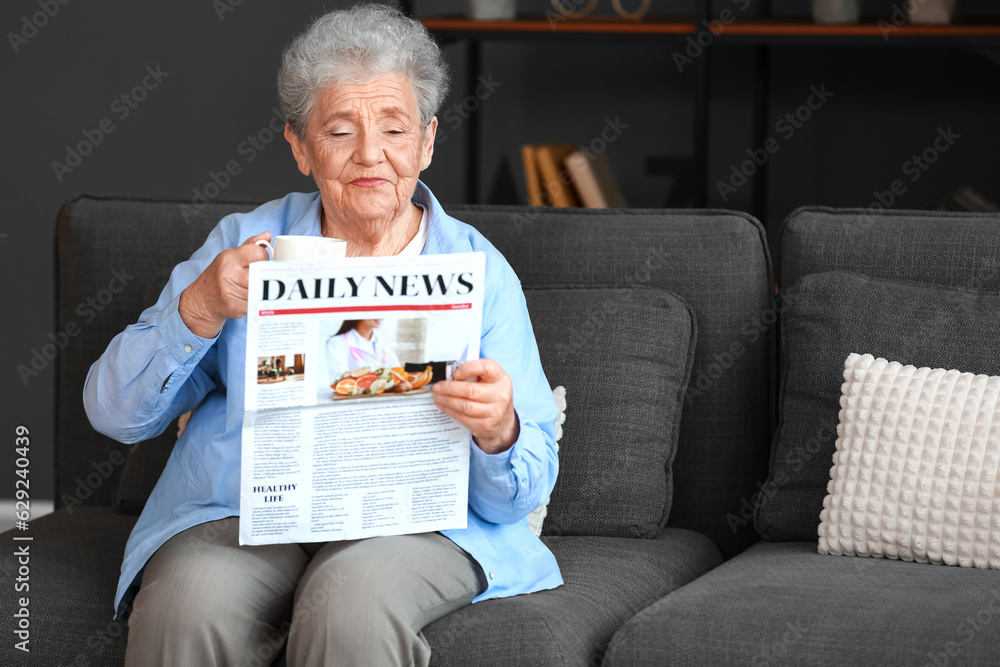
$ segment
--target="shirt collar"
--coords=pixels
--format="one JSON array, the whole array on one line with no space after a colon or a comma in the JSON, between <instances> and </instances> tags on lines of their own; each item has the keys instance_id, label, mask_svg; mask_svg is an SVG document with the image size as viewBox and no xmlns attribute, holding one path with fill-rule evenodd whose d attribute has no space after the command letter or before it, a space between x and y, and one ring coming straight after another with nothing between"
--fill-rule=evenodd
<instances>
[{"instance_id":1,"label":"shirt collar","mask_svg":"<svg viewBox=\"0 0 1000 667\"><path fill-rule=\"evenodd\" d=\"M428 228L428 237L422 254L431 255L465 251L466 246L471 252L471 247L465 239L461 238L461 232L453 225L445 224L449 217L444 211L440 203L431 191L422 181L418 181L412 200L424 206L429 213Z\"/></svg>"},{"instance_id":2,"label":"shirt collar","mask_svg":"<svg viewBox=\"0 0 1000 667\"><path fill-rule=\"evenodd\" d=\"M301 214L288 227L287 234L291 235L314 236L321 236L320 223L320 217L321 197L318 191L314 195L313 200L309 206L305 208Z\"/></svg>"}]
</instances>

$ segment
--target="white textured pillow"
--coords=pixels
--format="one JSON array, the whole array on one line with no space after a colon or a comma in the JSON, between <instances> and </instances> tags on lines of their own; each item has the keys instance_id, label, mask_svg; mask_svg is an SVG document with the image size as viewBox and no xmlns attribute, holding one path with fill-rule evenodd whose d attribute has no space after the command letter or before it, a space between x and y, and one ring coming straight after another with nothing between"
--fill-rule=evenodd
<instances>
[{"instance_id":1,"label":"white textured pillow","mask_svg":"<svg viewBox=\"0 0 1000 667\"><path fill-rule=\"evenodd\" d=\"M1000 378L951 370L918 368L867 355L852 354L846 359L836 453L819 526L819 553L880 557L928 563L1000 569L1000 488L997 483L1000 460Z\"/></svg>"},{"instance_id":2,"label":"white textured pillow","mask_svg":"<svg viewBox=\"0 0 1000 667\"><path fill-rule=\"evenodd\" d=\"M566 401L565 395L566 391L563 386L559 386L553 389L553 395L556 401L559 412L556 424L555 444L555 448L558 453L559 450L559 441L562 436L562 425L565 421ZM541 535L543 522L547 514L547 506L550 498L546 498L545 501L528 515L528 520L529 526L536 537Z\"/></svg>"}]
</instances>

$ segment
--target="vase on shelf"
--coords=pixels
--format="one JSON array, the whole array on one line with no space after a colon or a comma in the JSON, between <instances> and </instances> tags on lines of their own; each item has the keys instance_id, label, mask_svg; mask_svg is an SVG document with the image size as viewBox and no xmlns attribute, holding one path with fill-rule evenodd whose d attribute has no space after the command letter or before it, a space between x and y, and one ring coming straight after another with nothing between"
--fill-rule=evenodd
<instances>
[{"instance_id":1,"label":"vase on shelf","mask_svg":"<svg viewBox=\"0 0 1000 667\"><path fill-rule=\"evenodd\" d=\"M858 23L860 16L860 0L813 0L813 16L815 22L822 23Z\"/></svg>"},{"instance_id":2,"label":"vase on shelf","mask_svg":"<svg viewBox=\"0 0 1000 667\"><path fill-rule=\"evenodd\" d=\"M912 24L947 24L951 23L955 10L956 0L912 0L908 5L909 19Z\"/></svg>"},{"instance_id":3,"label":"vase on shelf","mask_svg":"<svg viewBox=\"0 0 1000 667\"><path fill-rule=\"evenodd\" d=\"M475 20L513 20L516 16L516 0L468 0L468 7L467 12L468 18Z\"/></svg>"}]
</instances>

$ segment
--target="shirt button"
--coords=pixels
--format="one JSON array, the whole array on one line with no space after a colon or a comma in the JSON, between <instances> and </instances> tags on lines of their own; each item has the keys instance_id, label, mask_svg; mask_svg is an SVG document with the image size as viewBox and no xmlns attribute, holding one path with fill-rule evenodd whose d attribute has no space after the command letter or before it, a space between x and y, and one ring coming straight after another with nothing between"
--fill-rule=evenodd
<instances>
[{"instance_id":1,"label":"shirt button","mask_svg":"<svg viewBox=\"0 0 1000 667\"><path fill-rule=\"evenodd\" d=\"M184 347L184 351L187 353L191 353L193 349L192 346L188 345L185 345Z\"/></svg>"},{"instance_id":2,"label":"shirt button","mask_svg":"<svg viewBox=\"0 0 1000 667\"><path fill-rule=\"evenodd\" d=\"M168 391L168 387L164 387L161 389L161 393L167 393Z\"/></svg>"},{"instance_id":3,"label":"shirt button","mask_svg":"<svg viewBox=\"0 0 1000 667\"><path fill-rule=\"evenodd\" d=\"M490 572L489 575L489 577L490 579L494 579L494 572Z\"/></svg>"}]
</instances>

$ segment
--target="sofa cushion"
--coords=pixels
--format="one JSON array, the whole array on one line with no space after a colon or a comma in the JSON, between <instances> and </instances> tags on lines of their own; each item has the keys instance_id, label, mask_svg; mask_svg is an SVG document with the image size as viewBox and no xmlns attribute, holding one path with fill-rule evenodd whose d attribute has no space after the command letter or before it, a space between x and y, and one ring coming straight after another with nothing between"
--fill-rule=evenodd
<instances>
[{"instance_id":1,"label":"sofa cushion","mask_svg":"<svg viewBox=\"0 0 1000 667\"><path fill-rule=\"evenodd\" d=\"M425 627L423 631L432 648L431 665L462 666L479 664L521 666L598 665L612 635L625 621L645 606L688 583L719 564L722 558L709 539L694 532L680 529L667 529L655 540L599 537L548 537L542 539L557 557L565 584L559 588L508 598L488 600L463 608Z\"/></svg>"},{"instance_id":2,"label":"sofa cushion","mask_svg":"<svg viewBox=\"0 0 1000 667\"><path fill-rule=\"evenodd\" d=\"M14 578L19 566L15 552L17 547L26 546L30 554L29 590L22 593L30 599L30 662L22 662L28 658L0 660L4 664L63 665L121 665L124 661L127 632L126 622L111 619L114 613L114 597L124 546L135 522L134 518L117 514L107 507L100 508L74 506L31 520L28 532L16 535L33 537L32 541L12 542L13 531L3 534L4 543L14 546L0 553L0 571L13 590ZM22 655L9 643L1 655Z\"/></svg>"},{"instance_id":3,"label":"sofa cushion","mask_svg":"<svg viewBox=\"0 0 1000 667\"><path fill-rule=\"evenodd\" d=\"M652 537L667 523L672 499L672 470L684 397L690 375L696 336L693 312L683 300L663 290L649 288L526 290L525 294L544 370L551 385L564 385L572 401L572 417L564 424L559 475L551 497L543 535L593 535L627 537Z\"/></svg>"},{"instance_id":4,"label":"sofa cushion","mask_svg":"<svg viewBox=\"0 0 1000 667\"><path fill-rule=\"evenodd\" d=\"M759 539L750 513L742 509L764 480L776 412L774 380L774 282L762 226L746 213L712 210L619 209L615 210L483 205L446 205L448 213L480 230L513 266L525 290L651 287L681 296L696 312L698 331L697 347L681 421L678 450L672 469L674 492L667 526L688 528L708 535L728 558Z\"/></svg>"},{"instance_id":5,"label":"sofa cushion","mask_svg":"<svg viewBox=\"0 0 1000 667\"><path fill-rule=\"evenodd\" d=\"M995 571L975 569L935 567L886 559L839 558L817 554L813 543L761 543L638 613L614 635L604 666L673 664L678 665L906 665L995 665L1000 651L1000 593Z\"/></svg>"},{"instance_id":6,"label":"sofa cushion","mask_svg":"<svg viewBox=\"0 0 1000 667\"><path fill-rule=\"evenodd\" d=\"M57 224L58 284L57 331L63 331L74 322L80 332L57 358L56 495L61 505L110 505L121 468L115 462L124 461L126 446L95 432L87 419L81 395L87 373L114 336L136 320L150 297L158 294L166 272L193 252L225 213L250 210L253 205L218 202L207 204L201 214L186 222L176 201L146 201L81 197L62 207ZM112 464L111 474L95 485L87 482L96 465L106 469L105 461ZM173 432L168 432L150 441L167 450L173 446ZM80 306L103 294L114 297L101 300L99 309ZM110 280L119 291L111 296L108 290Z\"/></svg>"},{"instance_id":7,"label":"sofa cushion","mask_svg":"<svg viewBox=\"0 0 1000 667\"><path fill-rule=\"evenodd\" d=\"M920 368L866 355L851 354L845 362L836 453L819 526L819 553L838 555L883 557L927 563L1000 569L1000 530L995 530L992 514L1000 505L1000 489L996 485L1000 460L1000 377L940 369Z\"/></svg>"},{"instance_id":8,"label":"sofa cushion","mask_svg":"<svg viewBox=\"0 0 1000 667\"><path fill-rule=\"evenodd\" d=\"M755 522L760 535L772 540L815 540L835 449L844 361L851 352L861 351L903 363L936 368L958 368L972 373L1000 374L1000 358L995 353L995 339L1000 333L1000 296L904 284L836 272L807 275L785 291L786 307L782 317L782 352L779 426L773 442L768 480L758 498Z\"/></svg>"}]
</instances>

